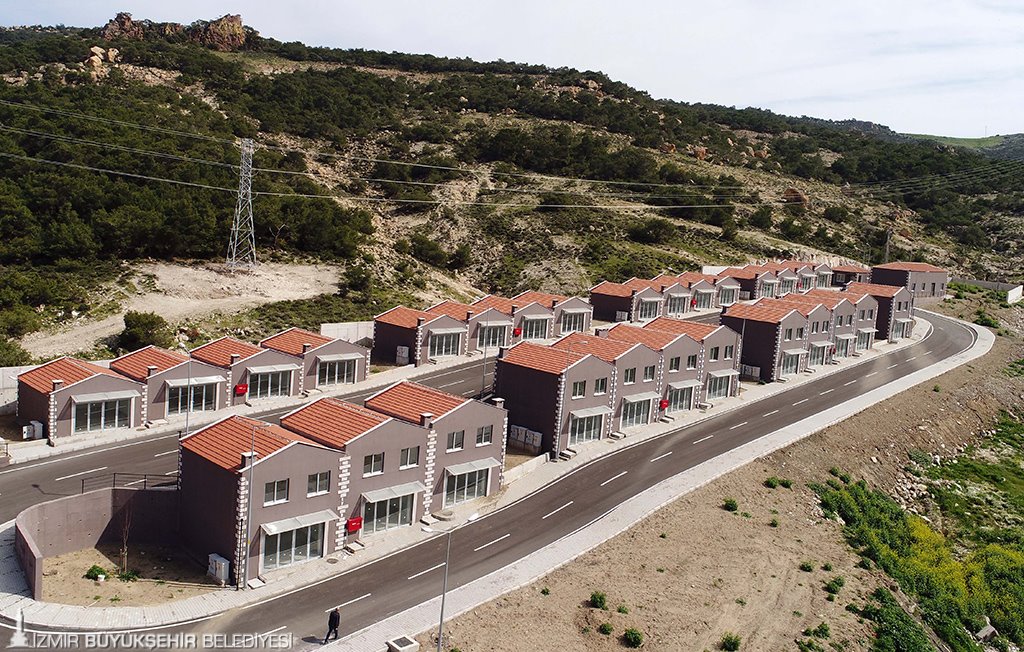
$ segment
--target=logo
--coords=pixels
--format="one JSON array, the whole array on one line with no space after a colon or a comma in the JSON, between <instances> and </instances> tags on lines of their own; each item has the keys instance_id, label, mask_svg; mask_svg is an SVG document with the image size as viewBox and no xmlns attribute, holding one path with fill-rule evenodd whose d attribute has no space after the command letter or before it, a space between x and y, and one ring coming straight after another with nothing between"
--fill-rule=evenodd
<instances>
[{"instance_id":1,"label":"logo","mask_svg":"<svg viewBox=\"0 0 1024 652\"><path fill-rule=\"evenodd\" d=\"M14 632L8 644L7 648L22 648L29 647L28 639L25 632L23 611L19 609Z\"/></svg>"}]
</instances>

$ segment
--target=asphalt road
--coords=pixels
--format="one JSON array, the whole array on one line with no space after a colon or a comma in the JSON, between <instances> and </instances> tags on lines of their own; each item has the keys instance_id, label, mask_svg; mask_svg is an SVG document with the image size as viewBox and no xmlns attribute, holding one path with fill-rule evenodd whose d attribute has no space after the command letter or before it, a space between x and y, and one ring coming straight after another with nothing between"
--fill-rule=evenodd
<instances>
[{"instance_id":1,"label":"asphalt road","mask_svg":"<svg viewBox=\"0 0 1024 652\"><path fill-rule=\"evenodd\" d=\"M580 468L523 499L459 529L453 534L449 588L454 588L492 572L588 524L627 499L672 476L773 431L810 416L964 350L972 344L974 333L950 320L929 316L936 330L921 343L791 389L773 397L706 420L608 455ZM238 633L290 632L296 639L295 649L313 649L324 634L327 608L343 603L342 636L440 595L446 536L441 535L376 561L293 592L201 622L173 627L163 631ZM0 492L5 498L2 510L9 517L23 507L9 507L7 490L13 490L21 506L77 489L46 478L68 471L58 464L85 466L113 463L110 455L97 454L91 458L53 462L50 468L35 464L24 477L40 482L38 489L23 487L19 469L0 477ZM153 457L174 447L173 439L145 442L117 455L119 468L130 470L173 466L173 456ZM466 386L480 382L478 361L457 370L448 370L447 383L467 373ZM441 379L434 376L429 383L437 385ZM7 638L7 631L0 632L0 640Z\"/></svg>"}]
</instances>

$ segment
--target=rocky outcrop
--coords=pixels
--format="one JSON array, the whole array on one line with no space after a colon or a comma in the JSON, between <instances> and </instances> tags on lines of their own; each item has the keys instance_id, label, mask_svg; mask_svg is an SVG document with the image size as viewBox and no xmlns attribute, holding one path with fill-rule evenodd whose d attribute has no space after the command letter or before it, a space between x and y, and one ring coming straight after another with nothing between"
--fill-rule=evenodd
<instances>
[{"instance_id":1,"label":"rocky outcrop","mask_svg":"<svg viewBox=\"0 0 1024 652\"><path fill-rule=\"evenodd\" d=\"M100 36L106 40L136 40L153 39L191 42L220 51L233 51L242 49L259 35L256 31L244 26L240 15L227 15L212 21L198 21L187 26L176 23L157 23L147 20L135 21L129 12L120 12L101 29Z\"/></svg>"},{"instance_id":2,"label":"rocky outcrop","mask_svg":"<svg viewBox=\"0 0 1024 652\"><path fill-rule=\"evenodd\" d=\"M785 190L782 196L782 200L787 203L796 203L805 205L809 203L809 199L805 193L798 189L792 187Z\"/></svg>"}]
</instances>

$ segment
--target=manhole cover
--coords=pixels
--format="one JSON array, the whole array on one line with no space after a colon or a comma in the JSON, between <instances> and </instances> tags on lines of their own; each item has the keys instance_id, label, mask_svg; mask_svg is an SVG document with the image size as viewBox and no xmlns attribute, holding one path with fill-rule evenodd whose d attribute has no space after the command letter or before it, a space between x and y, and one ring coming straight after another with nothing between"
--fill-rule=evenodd
<instances>
[{"instance_id":1,"label":"manhole cover","mask_svg":"<svg viewBox=\"0 0 1024 652\"><path fill-rule=\"evenodd\" d=\"M327 558L327 563L331 564L335 564L338 563L339 560L335 558Z\"/></svg>"}]
</instances>

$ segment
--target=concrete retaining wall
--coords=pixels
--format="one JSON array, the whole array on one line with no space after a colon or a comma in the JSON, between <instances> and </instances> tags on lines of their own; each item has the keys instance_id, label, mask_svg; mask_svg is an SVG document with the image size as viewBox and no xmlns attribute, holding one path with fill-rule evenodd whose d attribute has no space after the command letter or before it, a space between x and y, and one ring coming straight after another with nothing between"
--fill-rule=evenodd
<instances>
[{"instance_id":1,"label":"concrete retaining wall","mask_svg":"<svg viewBox=\"0 0 1024 652\"><path fill-rule=\"evenodd\" d=\"M513 482L526 476L533 472L538 468L548 462L550 456L546 455L538 455L538 456L512 468L504 471L503 477L506 484Z\"/></svg>"},{"instance_id":2,"label":"concrete retaining wall","mask_svg":"<svg viewBox=\"0 0 1024 652\"><path fill-rule=\"evenodd\" d=\"M44 559L95 546L100 543L119 542L126 517L130 515L130 543L172 543L177 541L177 527L178 495L175 488L159 489L106 488L35 505L21 512L16 518L15 537L15 550L34 598L40 600L42 593L42 568Z\"/></svg>"},{"instance_id":3,"label":"concrete retaining wall","mask_svg":"<svg viewBox=\"0 0 1024 652\"><path fill-rule=\"evenodd\" d=\"M988 281L958 277L953 277L950 282L966 285L972 285L986 289L994 290L1005 295L1007 303L1012 305L1021 301L1024 296L1024 288L1021 284L1007 283Z\"/></svg>"}]
</instances>

